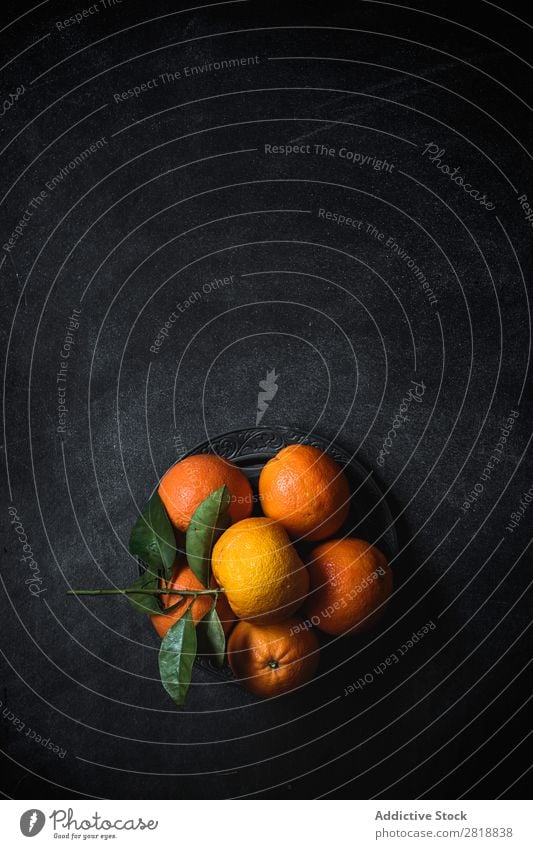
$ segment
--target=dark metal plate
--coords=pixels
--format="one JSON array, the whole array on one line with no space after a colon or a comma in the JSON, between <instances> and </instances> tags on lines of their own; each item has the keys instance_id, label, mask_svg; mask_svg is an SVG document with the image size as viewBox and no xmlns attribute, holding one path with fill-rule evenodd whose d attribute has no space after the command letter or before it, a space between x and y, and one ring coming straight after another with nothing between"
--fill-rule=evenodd
<instances>
[{"instance_id":1,"label":"dark metal plate","mask_svg":"<svg viewBox=\"0 0 533 849\"><path fill-rule=\"evenodd\" d=\"M264 464L288 444L310 444L325 452L340 464L349 480L352 496L350 512L344 525L335 536L353 536L362 538L377 546L391 559L398 553L398 541L393 518L384 496L372 473L363 466L345 449L323 437L288 427L276 426L232 431L206 440L196 446L184 456L202 453L216 454L235 463L249 479L253 487L255 500L254 514L260 514L257 492L258 477ZM203 668L220 678L228 680L232 678L229 668L218 670L208 659L200 657L196 660ZM296 547L304 558L311 547L316 544L298 543Z\"/></svg>"}]
</instances>

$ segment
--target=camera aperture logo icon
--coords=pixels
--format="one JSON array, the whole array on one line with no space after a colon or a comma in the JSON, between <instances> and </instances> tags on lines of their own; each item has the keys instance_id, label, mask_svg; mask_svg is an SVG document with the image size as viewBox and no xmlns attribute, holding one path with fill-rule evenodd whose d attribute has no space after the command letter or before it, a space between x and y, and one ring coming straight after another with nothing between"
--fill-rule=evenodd
<instances>
[{"instance_id":1,"label":"camera aperture logo icon","mask_svg":"<svg viewBox=\"0 0 533 849\"><path fill-rule=\"evenodd\" d=\"M40 833L45 824L46 818L44 813L38 809L30 809L22 814L20 821L20 828L23 835L27 837L33 837Z\"/></svg>"}]
</instances>

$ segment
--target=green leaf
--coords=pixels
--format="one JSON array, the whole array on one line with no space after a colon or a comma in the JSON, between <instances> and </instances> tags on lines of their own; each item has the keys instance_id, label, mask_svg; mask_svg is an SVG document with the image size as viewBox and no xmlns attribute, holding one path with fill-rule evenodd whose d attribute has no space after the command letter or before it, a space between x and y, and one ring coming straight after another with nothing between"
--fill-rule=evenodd
<instances>
[{"instance_id":1,"label":"green leaf","mask_svg":"<svg viewBox=\"0 0 533 849\"><path fill-rule=\"evenodd\" d=\"M137 520L130 535L129 548L130 552L137 556L154 570L161 570L168 579L176 556L176 542L173 529L161 499L156 491Z\"/></svg>"},{"instance_id":2,"label":"green leaf","mask_svg":"<svg viewBox=\"0 0 533 849\"><path fill-rule=\"evenodd\" d=\"M228 525L228 514L231 498L228 488L224 485L209 495L196 509L191 519L186 535L186 555L188 564L195 575L204 587L208 587L210 576L210 559L213 546L217 538Z\"/></svg>"},{"instance_id":3,"label":"green leaf","mask_svg":"<svg viewBox=\"0 0 533 849\"><path fill-rule=\"evenodd\" d=\"M192 669L196 653L197 643L195 626L189 609L169 630L162 641L159 653L159 668L162 683L165 689L177 705L184 705L191 678Z\"/></svg>"},{"instance_id":4,"label":"green leaf","mask_svg":"<svg viewBox=\"0 0 533 849\"><path fill-rule=\"evenodd\" d=\"M197 629L198 641L200 648L202 654L210 655L215 663L220 667L224 665L225 644L226 644L224 631L215 607L214 605L198 624Z\"/></svg>"},{"instance_id":5,"label":"green leaf","mask_svg":"<svg viewBox=\"0 0 533 849\"><path fill-rule=\"evenodd\" d=\"M160 596L148 594L136 594L132 595L128 594L126 596L134 609L138 612L151 615L162 613L161 608L158 600ZM128 589L141 590L154 590L159 589L159 579L158 575L146 570Z\"/></svg>"}]
</instances>

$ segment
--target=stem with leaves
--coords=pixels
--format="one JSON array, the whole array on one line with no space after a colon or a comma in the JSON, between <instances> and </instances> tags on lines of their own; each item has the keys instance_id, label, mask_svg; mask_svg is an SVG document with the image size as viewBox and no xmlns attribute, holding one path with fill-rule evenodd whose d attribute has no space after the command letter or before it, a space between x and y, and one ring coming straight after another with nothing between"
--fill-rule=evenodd
<instances>
[{"instance_id":1,"label":"stem with leaves","mask_svg":"<svg viewBox=\"0 0 533 849\"><path fill-rule=\"evenodd\" d=\"M208 495L193 513L186 536L186 556L189 567L204 589L190 589L170 588L178 555L175 534L167 513L157 491L153 495L132 529L129 545L130 552L142 561L146 569L129 588L72 589L67 592L72 596L125 596L136 611L153 616L169 615L179 607L187 607L182 614L178 613L162 640L159 655L159 667L163 686L177 705L183 705L190 683L193 663L198 649L211 657L218 666L224 664L225 636L216 608L220 594L225 592L223 588L211 586L211 556L214 543L229 524L230 493L225 485ZM210 596L213 602L200 622L196 622L191 609L196 599L203 596ZM169 600L172 595L178 597L174 603L164 606L163 595Z\"/></svg>"},{"instance_id":2,"label":"stem with leaves","mask_svg":"<svg viewBox=\"0 0 533 849\"><path fill-rule=\"evenodd\" d=\"M104 589L79 589L67 591L67 595L82 596L96 596L100 595L104 596L115 595L153 595L157 596L164 595L194 596L195 597L207 595L213 596L217 599L218 595L226 591L222 588L217 587L215 588L201 590L169 589L142 589L126 588Z\"/></svg>"}]
</instances>

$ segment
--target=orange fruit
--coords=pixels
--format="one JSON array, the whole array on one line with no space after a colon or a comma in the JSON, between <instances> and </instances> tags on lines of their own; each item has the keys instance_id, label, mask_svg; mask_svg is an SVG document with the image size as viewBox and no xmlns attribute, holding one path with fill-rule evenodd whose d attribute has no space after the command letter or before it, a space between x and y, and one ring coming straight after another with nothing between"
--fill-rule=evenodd
<instances>
[{"instance_id":1,"label":"orange fruit","mask_svg":"<svg viewBox=\"0 0 533 849\"><path fill-rule=\"evenodd\" d=\"M259 625L248 622L238 622L229 638L228 645L228 660L235 676L240 679L246 688L258 696L263 697L277 696L290 691L308 682L314 676L319 660L319 643L314 632L306 628L294 617L282 623L266 625Z\"/></svg>"},{"instance_id":2,"label":"orange fruit","mask_svg":"<svg viewBox=\"0 0 533 849\"><path fill-rule=\"evenodd\" d=\"M181 597L184 602L168 614L162 613L151 616L152 623L161 639L165 636L170 627L181 618L187 609L191 608L191 613L195 626L206 615L212 604L213 596L200 596L193 600L193 596ZM205 589L198 580L190 568L185 564L177 564L173 569L171 577L165 587L169 589L200 590ZM220 594L217 603L217 612L226 635L228 634L235 620L235 616L224 594ZM169 607L181 600L179 595L169 594L161 596L164 607ZM213 579L210 586L217 586Z\"/></svg>"},{"instance_id":3,"label":"orange fruit","mask_svg":"<svg viewBox=\"0 0 533 849\"><path fill-rule=\"evenodd\" d=\"M158 491L171 521L174 526L181 531L186 531L195 510L207 496L224 485L228 487L231 497L229 512L232 523L248 517L251 513L253 505L253 495L251 486L245 475L232 463L216 455L200 454L188 457L178 462L166 472L160 482Z\"/></svg>"},{"instance_id":4,"label":"orange fruit","mask_svg":"<svg viewBox=\"0 0 533 849\"><path fill-rule=\"evenodd\" d=\"M318 541L332 535L341 527L348 514L350 493L348 482L339 465L330 457L313 446L296 444L288 446L266 463L261 472L259 482L259 495L263 512L267 516L281 523L292 537Z\"/></svg>"},{"instance_id":5,"label":"orange fruit","mask_svg":"<svg viewBox=\"0 0 533 849\"><path fill-rule=\"evenodd\" d=\"M212 556L213 573L220 587L224 587L230 605L238 617L268 624L282 621L290 616L303 602L309 587L309 575L282 526L264 517L247 518L233 525L223 533L214 546Z\"/></svg>"},{"instance_id":6,"label":"orange fruit","mask_svg":"<svg viewBox=\"0 0 533 849\"><path fill-rule=\"evenodd\" d=\"M382 616L393 587L393 576L385 555L369 543L361 539L350 538L326 541L312 550L308 566L311 582L310 592L305 605L305 611L311 622L325 632L334 635L363 631L377 623Z\"/></svg>"}]
</instances>

